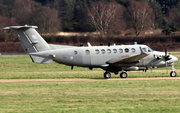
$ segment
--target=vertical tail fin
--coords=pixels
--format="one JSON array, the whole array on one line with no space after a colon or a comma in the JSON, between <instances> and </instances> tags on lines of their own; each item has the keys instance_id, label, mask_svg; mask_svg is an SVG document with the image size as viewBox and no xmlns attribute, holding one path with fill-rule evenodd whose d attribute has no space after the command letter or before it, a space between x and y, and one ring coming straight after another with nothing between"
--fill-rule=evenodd
<instances>
[{"instance_id":1,"label":"vertical tail fin","mask_svg":"<svg viewBox=\"0 0 180 113\"><path fill-rule=\"evenodd\" d=\"M45 41L35 29L36 28L38 27L36 26L30 26L24 25L26 26L13 26L3 28L5 29L14 29L18 37L19 41L20 41L23 48L26 54L27 53L37 52L50 50L50 48L46 41Z\"/></svg>"},{"instance_id":2,"label":"vertical tail fin","mask_svg":"<svg viewBox=\"0 0 180 113\"><path fill-rule=\"evenodd\" d=\"M50 50L50 48L46 41L45 41L35 29L36 28L38 27L36 26L30 26L24 25L26 26L13 26L3 28L5 29L14 29L23 48L26 54L27 53L32 53L44 51ZM33 62L38 63L44 63L49 64L53 61L51 60L53 59L44 57L39 56L31 55L30 56Z\"/></svg>"}]
</instances>

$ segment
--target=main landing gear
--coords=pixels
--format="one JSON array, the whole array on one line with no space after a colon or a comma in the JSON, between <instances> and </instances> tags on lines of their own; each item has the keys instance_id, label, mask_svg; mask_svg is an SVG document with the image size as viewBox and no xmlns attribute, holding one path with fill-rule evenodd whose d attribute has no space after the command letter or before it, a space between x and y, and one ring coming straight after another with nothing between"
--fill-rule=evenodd
<instances>
[{"instance_id":1,"label":"main landing gear","mask_svg":"<svg viewBox=\"0 0 180 113\"><path fill-rule=\"evenodd\" d=\"M104 74L104 78L109 79L107 78L111 78L111 73L109 72L105 72Z\"/></svg>"},{"instance_id":2,"label":"main landing gear","mask_svg":"<svg viewBox=\"0 0 180 113\"><path fill-rule=\"evenodd\" d=\"M121 78L127 78L127 73L125 72L121 72L120 75Z\"/></svg>"},{"instance_id":3,"label":"main landing gear","mask_svg":"<svg viewBox=\"0 0 180 113\"><path fill-rule=\"evenodd\" d=\"M111 73L109 72L105 72L104 74L104 78L109 79L107 78L111 78ZM120 75L121 78L127 78L127 73L125 72L121 72Z\"/></svg>"}]
</instances>

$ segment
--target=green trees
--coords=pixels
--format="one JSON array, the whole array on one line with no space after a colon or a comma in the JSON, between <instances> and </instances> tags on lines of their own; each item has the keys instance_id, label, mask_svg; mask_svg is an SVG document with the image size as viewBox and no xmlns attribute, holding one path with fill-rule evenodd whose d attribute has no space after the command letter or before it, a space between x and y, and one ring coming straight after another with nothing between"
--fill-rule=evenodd
<instances>
[{"instance_id":1,"label":"green trees","mask_svg":"<svg viewBox=\"0 0 180 113\"><path fill-rule=\"evenodd\" d=\"M46 2L42 0L0 0L0 18L3 18L3 22L6 19L12 20L15 22L10 22L5 26L17 24L22 25L26 24L39 26L40 33L47 32L54 32L62 30L65 31L73 31L80 32L95 31L99 31L103 35L110 33L114 34L118 33L127 28L129 29L133 29L134 33L138 36L141 31L146 27L150 27L154 29L158 28L162 28L162 26L174 28L176 27L179 28L180 26L179 19L180 21L180 0L46 0ZM167 23L166 26L164 23Z\"/></svg>"},{"instance_id":2,"label":"green trees","mask_svg":"<svg viewBox=\"0 0 180 113\"><path fill-rule=\"evenodd\" d=\"M166 28L162 31L165 35L170 35L172 31L172 29L168 27Z\"/></svg>"},{"instance_id":3,"label":"green trees","mask_svg":"<svg viewBox=\"0 0 180 113\"><path fill-rule=\"evenodd\" d=\"M162 25L164 18L164 14L163 14L161 5L159 4L160 3L155 0L150 0L149 3L149 5L153 8L154 18L154 23L152 23L152 28L154 29L164 26Z\"/></svg>"},{"instance_id":4,"label":"green trees","mask_svg":"<svg viewBox=\"0 0 180 113\"><path fill-rule=\"evenodd\" d=\"M157 0L161 6L162 8L163 13L166 14L168 13L171 8L177 4L180 0Z\"/></svg>"},{"instance_id":5,"label":"green trees","mask_svg":"<svg viewBox=\"0 0 180 113\"><path fill-rule=\"evenodd\" d=\"M177 4L177 5L172 8L169 12L167 17L167 21L169 25L169 26L174 27L174 26L179 28L180 26L180 20L179 22L180 18L180 3Z\"/></svg>"}]
</instances>

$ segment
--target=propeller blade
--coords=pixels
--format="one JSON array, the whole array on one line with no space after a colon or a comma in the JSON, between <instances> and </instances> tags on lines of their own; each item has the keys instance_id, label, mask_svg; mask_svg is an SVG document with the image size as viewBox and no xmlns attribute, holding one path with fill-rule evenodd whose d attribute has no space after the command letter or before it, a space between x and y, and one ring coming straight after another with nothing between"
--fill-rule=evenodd
<instances>
[{"instance_id":1,"label":"propeller blade","mask_svg":"<svg viewBox=\"0 0 180 113\"><path fill-rule=\"evenodd\" d=\"M165 43L165 59L167 56L167 45Z\"/></svg>"},{"instance_id":2,"label":"propeller blade","mask_svg":"<svg viewBox=\"0 0 180 113\"><path fill-rule=\"evenodd\" d=\"M167 44L165 42L165 54L164 58L165 58L166 69L166 73L168 73L167 66L167 60L170 60L169 56L170 58L170 55L167 55Z\"/></svg>"},{"instance_id":3,"label":"propeller blade","mask_svg":"<svg viewBox=\"0 0 180 113\"><path fill-rule=\"evenodd\" d=\"M166 64L166 75L168 73L167 66L167 61L165 62Z\"/></svg>"},{"instance_id":4,"label":"propeller blade","mask_svg":"<svg viewBox=\"0 0 180 113\"><path fill-rule=\"evenodd\" d=\"M169 55L167 55L167 45L165 43L165 54L164 59L165 57L165 62L168 60L173 59L169 57L171 56Z\"/></svg>"}]
</instances>

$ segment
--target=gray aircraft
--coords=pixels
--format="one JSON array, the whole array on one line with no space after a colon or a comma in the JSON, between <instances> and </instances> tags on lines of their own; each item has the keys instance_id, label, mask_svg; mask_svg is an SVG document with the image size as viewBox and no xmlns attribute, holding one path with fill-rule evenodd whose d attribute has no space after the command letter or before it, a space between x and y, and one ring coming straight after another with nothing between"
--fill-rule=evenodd
<instances>
[{"instance_id":1,"label":"gray aircraft","mask_svg":"<svg viewBox=\"0 0 180 113\"><path fill-rule=\"evenodd\" d=\"M177 74L176 74L174 66L174 62L178 61L178 58L172 55L168 54L167 53L166 46L165 48L165 52L162 52L154 51L149 47L145 45L140 45L135 43L134 45L115 45L115 44L111 46L110 45L106 46L93 46L89 43L88 42L88 46L83 46L79 47L75 46L67 46L63 45L47 44L47 43L39 34L35 29L38 26L30 26L26 25L24 26L13 26L3 28L5 29L14 29L23 48L25 52L26 53L30 56L33 62L38 63L49 64L53 61L57 62L58 63L67 65L71 66L72 70L74 65L75 66L86 67L92 70L94 68L101 68L106 71L104 74L104 78L110 78L111 76L111 72L117 74L118 74L120 70L120 77L122 78L126 78L127 76L127 71L136 71L141 70L145 71L149 68L159 68L163 67L172 66L172 70L170 74L171 77L176 77Z\"/></svg>"}]
</instances>

